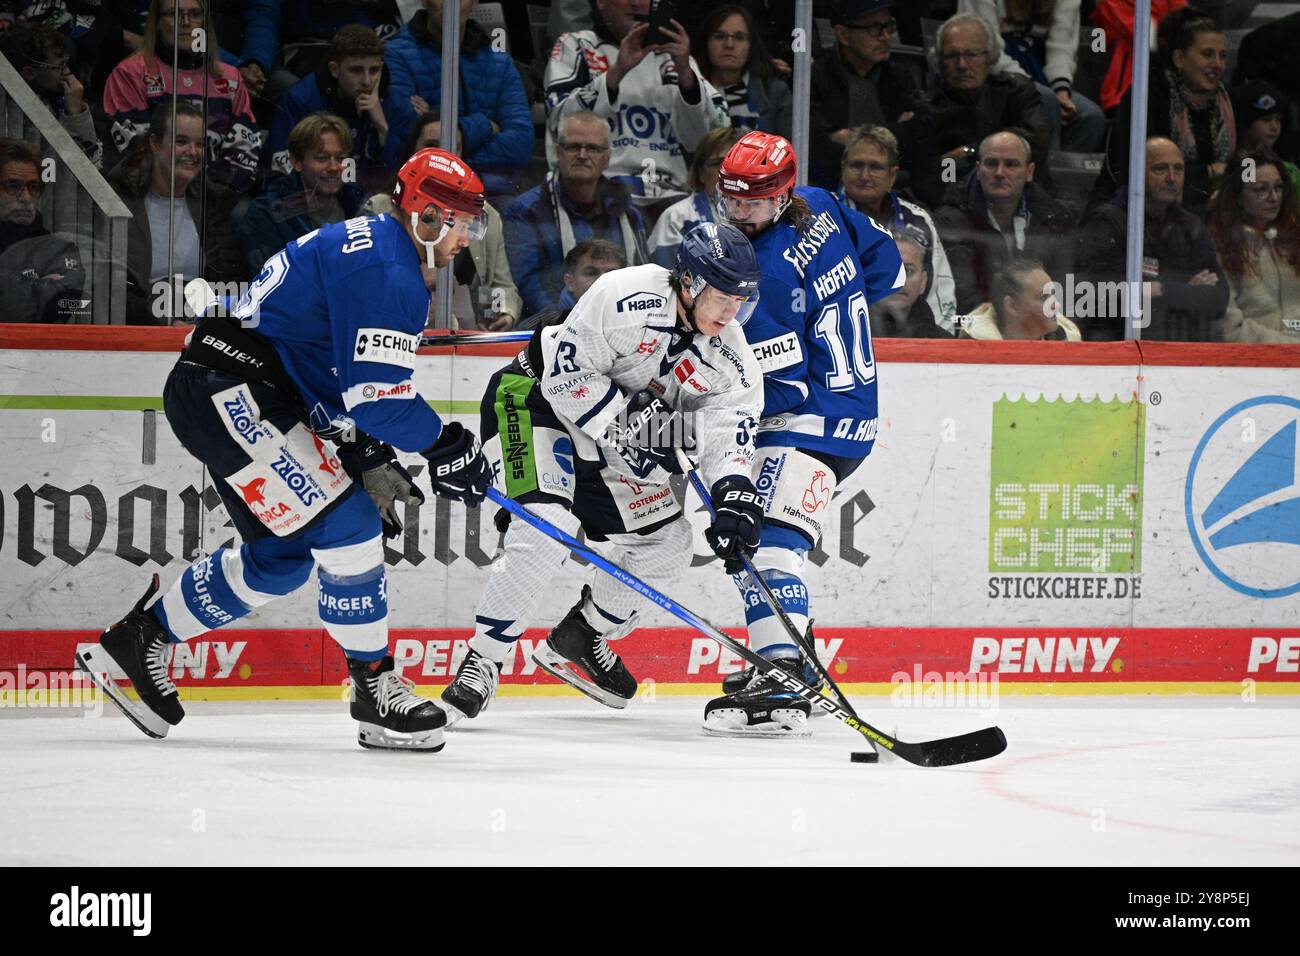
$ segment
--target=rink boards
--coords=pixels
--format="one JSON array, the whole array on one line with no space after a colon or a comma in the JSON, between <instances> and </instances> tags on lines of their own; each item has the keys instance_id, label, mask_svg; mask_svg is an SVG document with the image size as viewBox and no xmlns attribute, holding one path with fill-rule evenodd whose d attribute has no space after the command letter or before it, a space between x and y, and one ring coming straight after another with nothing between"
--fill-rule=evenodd
<instances>
[{"instance_id":1,"label":"rink boards","mask_svg":"<svg viewBox=\"0 0 1300 956\"><path fill-rule=\"evenodd\" d=\"M875 451L832 501L823 545L811 555L808 575L819 636L841 682L915 690L946 674L1028 690L1183 691L1300 690L1300 488L1296 465L1300 348L1117 343L1108 345L876 342L881 412ZM168 582L197 554L229 542L233 534L207 474L179 448L161 411L160 391L183 329L65 329L0 326L0 526L0 672L39 673L68 666L76 645L127 609L155 570ZM406 534L388 549L394 651L406 674L421 683L442 684L458 663L497 540L490 513L434 500L407 513ZM313 588L252 614L244 629L217 632L178 651L172 665L179 683L206 697L330 696L343 678L341 655L316 624ZM647 607L645 625L618 646L635 675L664 692L705 692L738 663L723 649ZM477 428L477 407L487 378L511 353L498 348L423 349L415 383L439 412ZM734 589L706 550L697 500L686 497L696 534L690 570L672 597L732 632L743 623ZM554 622L572 603L587 569L571 565L545 594L536 622ZM543 692L554 683L536 674L527 652L545 631L530 631L503 679L515 692Z\"/></svg>"}]
</instances>

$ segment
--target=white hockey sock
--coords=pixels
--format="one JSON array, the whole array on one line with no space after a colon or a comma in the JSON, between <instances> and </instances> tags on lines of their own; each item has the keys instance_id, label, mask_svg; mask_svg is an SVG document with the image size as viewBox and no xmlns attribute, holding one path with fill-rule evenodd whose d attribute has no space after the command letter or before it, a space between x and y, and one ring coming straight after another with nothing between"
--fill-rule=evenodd
<instances>
[{"instance_id":1,"label":"white hockey sock","mask_svg":"<svg viewBox=\"0 0 1300 956\"><path fill-rule=\"evenodd\" d=\"M691 535L689 522L681 518L649 535L624 534L611 536L611 548L606 552L614 562L660 591L666 591L686 570L691 552ZM611 639L625 635L619 631L624 629L637 609L645 604L645 600L630 588L604 572L596 571L592 586L592 599L583 610L584 617L595 630Z\"/></svg>"},{"instance_id":2,"label":"white hockey sock","mask_svg":"<svg viewBox=\"0 0 1300 956\"><path fill-rule=\"evenodd\" d=\"M547 587L570 554L566 547L520 519L514 517L506 533L503 551L493 559L488 583L478 602L475 614L475 633L469 645L476 652L496 662L503 662L527 625ZM530 506L530 510L572 536L576 536L581 525L576 516L559 504L545 503Z\"/></svg>"}]
</instances>

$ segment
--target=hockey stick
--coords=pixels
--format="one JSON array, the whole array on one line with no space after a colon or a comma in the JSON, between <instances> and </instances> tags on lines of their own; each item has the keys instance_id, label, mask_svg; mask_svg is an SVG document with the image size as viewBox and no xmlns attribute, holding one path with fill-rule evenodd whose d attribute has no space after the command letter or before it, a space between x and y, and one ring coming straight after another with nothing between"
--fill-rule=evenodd
<instances>
[{"instance_id":1,"label":"hockey stick","mask_svg":"<svg viewBox=\"0 0 1300 956\"><path fill-rule=\"evenodd\" d=\"M544 534L554 539L650 601L718 642L768 675L783 687L833 716L868 739L913 764L930 767L947 766L990 758L1006 750L1006 739L1000 728L992 727L959 736L915 743L905 742L883 733L686 608L680 605L514 500L489 487L486 494L489 499Z\"/></svg>"},{"instance_id":2,"label":"hockey stick","mask_svg":"<svg viewBox=\"0 0 1300 956\"><path fill-rule=\"evenodd\" d=\"M739 557L745 571L757 587L795 645L806 655L815 674L831 688L841 706L856 718L856 712L818 657L811 635L811 621L808 634L800 633L766 580L760 575L747 555L741 553ZM693 464L681 448L676 448L678 462L687 476L696 493L711 515L716 514L710 495Z\"/></svg>"},{"instance_id":3,"label":"hockey stick","mask_svg":"<svg viewBox=\"0 0 1300 956\"><path fill-rule=\"evenodd\" d=\"M531 339L535 330L524 330L522 331L488 332L456 332L440 335L425 335L421 337L420 346L462 346L525 342Z\"/></svg>"}]
</instances>

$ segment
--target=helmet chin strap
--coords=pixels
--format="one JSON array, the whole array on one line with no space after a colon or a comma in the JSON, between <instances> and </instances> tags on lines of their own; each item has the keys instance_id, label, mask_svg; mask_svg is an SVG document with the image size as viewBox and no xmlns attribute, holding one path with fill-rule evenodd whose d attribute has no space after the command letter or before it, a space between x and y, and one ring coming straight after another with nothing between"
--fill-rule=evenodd
<instances>
[{"instance_id":1,"label":"helmet chin strap","mask_svg":"<svg viewBox=\"0 0 1300 956\"><path fill-rule=\"evenodd\" d=\"M446 235L450 228L444 218L439 234L434 241L430 242L421 238L418 228L421 223L419 215L414 212L409 212L413 237L425 248L427 268L432 269L436 268L435 259L435 248Z\"/></svg>"},{"instance_id":2,"label":"helmet chin strap","mask_svg":"<svg viewBox=\"0 0 1300 956\"><path fill-rule=\"evenodd\" d=\"M682 299L681 293L690 291L683 282L679 288L678 300L687 326L687 330L695 334L701 334L700 329L694 318L695 306L695 298L693 293L691 304L687 305Z\"/></svg>"}]
</instances>

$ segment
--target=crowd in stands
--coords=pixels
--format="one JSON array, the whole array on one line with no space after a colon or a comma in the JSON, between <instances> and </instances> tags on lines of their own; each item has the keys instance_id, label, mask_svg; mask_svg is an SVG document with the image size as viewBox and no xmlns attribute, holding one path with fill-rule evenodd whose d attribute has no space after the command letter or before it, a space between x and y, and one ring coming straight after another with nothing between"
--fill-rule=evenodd
<instances>
[{"instance_id":1,"label":"crowd in stands","mask_svg":"<svg viewBox=\"0 0 1300 956\"><path fill-rule=\"evenodd\" d=\"M680 4L662 27L648 23L652 0L552 0L544 28L527 4L460 2L455 148L483 177L489 197L487 234L458 255L451 270L453 316L460 328L529 328L566 312L603 271L649 261L669 266L685 231L718 216L714 194L722 158L747 128L792 135L794 58L812 46L808 179L893 234L906 268L906 287L871 309L872 334L888 337L1109 341L1126 337L1126 296L1111 294L1125 279L1131 159L1144 156L1143 338L1300 343L1300 84L1289 64L1300 41L1300 12L1240 32L1245 0L1154 0L1145 137L1131 142L1133 0L815 0L816 36L804 41L793 32L794 0ZM328 223L389 211L394 172L409 155L441 140L443 0L0 0L0 54L128 208L126 321L133 324L179 323L173 290L200 276L212 283L249 283L282 246ZM43 221L48 143L0 138L0 321L89 321L84 245Z\"/></svg>"}]
</instances>

